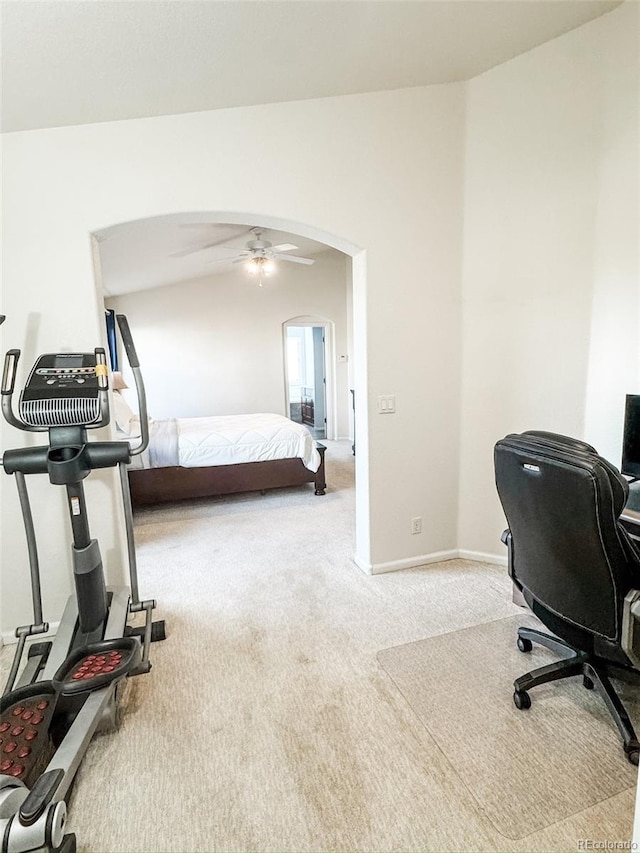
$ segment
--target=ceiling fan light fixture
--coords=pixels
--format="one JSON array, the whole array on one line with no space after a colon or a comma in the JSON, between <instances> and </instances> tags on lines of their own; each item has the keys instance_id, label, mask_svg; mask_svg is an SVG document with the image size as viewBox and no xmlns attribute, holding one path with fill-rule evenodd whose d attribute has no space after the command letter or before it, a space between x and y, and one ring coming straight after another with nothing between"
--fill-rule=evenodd
<instances>
[{"instance_id":1,"label":"ceiling fan light fixture","mask_svg":"<svg viewBox=\"0 0 640 853\"><path fill-rule=\"evenodd\" d=\"M248 272L253 275L258 274L261 276L268 276L275 270L275 265L272 259L267 257L254 257L249 260L247 266Z\"/></svg>"}]
</instances>

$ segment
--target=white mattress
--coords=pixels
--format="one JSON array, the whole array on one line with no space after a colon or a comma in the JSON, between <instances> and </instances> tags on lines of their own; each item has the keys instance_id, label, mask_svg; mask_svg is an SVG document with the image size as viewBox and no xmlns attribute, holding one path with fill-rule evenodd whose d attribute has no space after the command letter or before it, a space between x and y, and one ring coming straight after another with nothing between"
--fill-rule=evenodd
<instances>
[{"instance_id":1,"label":"white mattress","mask_svg":"<svg viewBox=\"0 0 640 853\"><path fill-rule=\"evenodd\" d=\"M151 421L149 449L142 455L140 467L164 467L178 465L184 467L202 467L228 465L288 458L300 458L306 467L313 472L317 471L321 460L312 437L307 429L283 416L270 413L251 414Z\"/></svg>"}]
</instances>

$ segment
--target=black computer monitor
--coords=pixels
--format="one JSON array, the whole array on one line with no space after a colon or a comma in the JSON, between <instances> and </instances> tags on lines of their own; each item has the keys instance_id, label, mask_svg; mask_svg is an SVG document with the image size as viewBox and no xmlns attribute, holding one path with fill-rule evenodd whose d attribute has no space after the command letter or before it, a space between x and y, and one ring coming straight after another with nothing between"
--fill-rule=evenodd
<instances>
[{"instance_id":1,"label":"black computer monitor","mask_svg":"<svg viewBox=\"0 0 640 853\"><path fill-rule=\"evenodd\" d=\"M627 395L626 399L621 470L623 474L636 478L640 478L640 395Z\"/></svg>"}]
</instances>

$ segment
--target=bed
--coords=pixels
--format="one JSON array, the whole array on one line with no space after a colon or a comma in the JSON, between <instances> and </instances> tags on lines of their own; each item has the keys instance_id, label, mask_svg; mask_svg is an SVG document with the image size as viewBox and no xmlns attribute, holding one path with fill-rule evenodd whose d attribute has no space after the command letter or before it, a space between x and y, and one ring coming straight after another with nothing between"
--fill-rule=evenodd
<instances>
[{"instance_id":1,"label":"bed","mask_svg":"<svg viewBox=\"0 0 640 853\"><path fill-rule=\"evenodd\" d=\"M325 447L315 442L307 429L283 416L271 413L159 420L149 419L150 441L146 452L134 458L128 472L133 507L201 497L217 496L250 491L259 491L313 483L315 495L324 495L326 488L324 459ZM139 419L116 391L113 396L116 425L119 433L133 440L140 432Z\"/></svg>"}]
</instances>

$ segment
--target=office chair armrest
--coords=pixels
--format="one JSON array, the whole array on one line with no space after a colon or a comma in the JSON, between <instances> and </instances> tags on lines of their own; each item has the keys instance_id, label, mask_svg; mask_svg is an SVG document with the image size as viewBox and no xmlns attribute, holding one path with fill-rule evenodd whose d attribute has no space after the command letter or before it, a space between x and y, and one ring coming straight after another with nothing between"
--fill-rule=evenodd
<instances>
[{"instance_id":1,"label":"office chair armrest","mask_svg":"<svg viewBox=\"0 0 640 853\"><path fill-rule=\"evenodd\" d=\"M626 594L623 605L623 610L621 644L623 650L636 668L640 669L640 591L633 589Z\"/></svg>"},{"instance_id":2,"label":"office chair armrest","mask_svg":"<svg viewBox=\"0 0 640 853\"><path fill-rule=\"evenodd\" d=\"M513 545L513 541L510 529L503 530L501 537L501 542L508 548L508 574L520 589L519 583L514 579L512 561Z\"/></svg>"}]
</instances>

